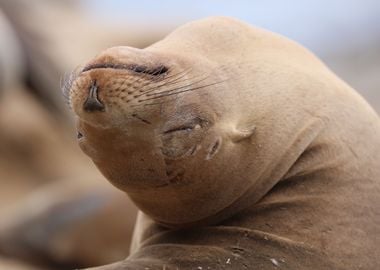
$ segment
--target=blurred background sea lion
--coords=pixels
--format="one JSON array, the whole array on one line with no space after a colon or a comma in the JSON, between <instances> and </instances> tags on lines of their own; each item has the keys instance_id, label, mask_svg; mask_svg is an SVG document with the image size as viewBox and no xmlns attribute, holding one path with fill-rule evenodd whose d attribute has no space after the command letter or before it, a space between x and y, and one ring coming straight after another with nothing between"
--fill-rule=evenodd
<instances>
[{"instance_id":1,"label":"blurred background sea lion","mask_svg":"<svg viewBox=\"0 0 380 270\"><path fill-rule=\"evenodd\" d=\"M304 44L315 52L341 77L362 93L379 113L380 111L380 33L377 29L380 22L380 5L378 1L368 0L352 3L344 1L314 1L307 3L292 1L286 4L270 1L264 4L254 0L249 3L220 1L217 7L213 1L205 1L201 3L165 1L159 3L143 1L139 4L128 1L96 1L0 0L0 143L0 269L69 269L104 264L121 259L130 247L124 244L129 242L136 213L134 206L118 191L107 184L88 159L81 153L76 144L72 118L64 104L59 85L62 74L75 68L78 63L85 62L103 49L117 45L144 47L163 37L168 32L184 22L214 14L233 16L286 35Z\"/></svg>"}]
</instances>

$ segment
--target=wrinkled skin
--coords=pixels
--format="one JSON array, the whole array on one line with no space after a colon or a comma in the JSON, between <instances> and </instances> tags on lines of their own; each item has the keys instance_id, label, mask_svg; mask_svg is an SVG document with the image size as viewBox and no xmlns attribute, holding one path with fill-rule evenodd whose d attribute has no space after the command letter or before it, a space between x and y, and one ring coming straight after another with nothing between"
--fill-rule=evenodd
<instances>
[{"instance_id":1,"label":"wrinkled skin","mask_svg":"<svg viewBox=\"0 0 380 270\"><path fill-rule=\"evenodd\" d=\"M236 147L236 141L249 139L255 127L251 123L239 131L235 117L238 107L231 116L222 112L227 109L220 99L207 93L217 91L227 97L235 98L228 88L226 76L211 73L212 67L195 68L191 70L168 60L164 64L169 70L165 74L155 75L135 72L126 68L97 68L105 61L115 62L132 61L144 64L145 53L134 49L117 47L107 50L84 68L76 80L72 89L73 108L80 117L78 122L79 144L84 152L88 154L106 177L115 185L121 189L127 191L140 207L159 221L176 226L202 219L224 208L236 198L236 193L243 193L246 188L246 178L237 179L237 188L231 188L228 181L209 181L208 179L233 177L236 167L219 169L224 163L233 164L236 158L245 155L247 150L244 146ZM87 111L82 107L88 96L88 90L95 80L98 86L97 100L105 105L104 111ZM223 189L225 196L213 198L214 203L208 207L204 204L210 199L210 190L215 190L217 195ZM191 100L186 93L172 94L184 90L191 90ZM153 199L156 195L167 198L158 201ZM117 55L117 59L109 60L109 55ZM218 151L229 152L227 157Z\"/></svg>"},{"instance_id":2,"label":"wrinkled skin","mask_svg":"<svg viewBox=\"0 0 380 270\"><path fill-rule=\"evenodd\" d=\"M125 191L145 214L140 214L135 233L134 253L125 261L96 269L220 269L272 269L276 267L287 269L376 269L378 255L380 214L378 209L380 189L380 124L378 116L351 88L341 81L316 58L302 47L281 37L228 18L210 18L183 26L161 41L143 50L124 47L111 48L101 53L80 71L73 74L66 88L74 111L78 118L79 145L112 184Z\"/></svg>"}]
</instances>

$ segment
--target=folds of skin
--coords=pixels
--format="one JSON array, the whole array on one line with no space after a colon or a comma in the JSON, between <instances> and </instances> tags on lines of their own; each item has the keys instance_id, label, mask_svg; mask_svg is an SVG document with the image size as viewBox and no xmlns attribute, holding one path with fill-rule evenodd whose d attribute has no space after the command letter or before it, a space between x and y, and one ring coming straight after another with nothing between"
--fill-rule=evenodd
<instances>
[{"instance_id":1,"label":"folds of skin","mask_svg":"<svg viewBox=\"0 0 380 270\"><path fill-rule=\"evenodd\" d=\"M143 50L121 47L112 48L100 54L79 74L71 92L73 108L79 119L78 127L84 136L80 143L82 148L93 160L102 173L117 187L127 192L131 198L146 215L140 217L137 226L133 253L124 261L95 269L273 269L376 269L379 255L380 187L380 122L378 116L356 92L338 78L314 56L302 47L282 37L228 18L211 18L188 24L178 29L161 41ZM138 95L126 102L109 92L105 85L121 75L133 81L137 72L104 68L104 64L117 61L127 67L142 63L150 68L159 63L167 65L172 72L180 72L191 67L193 74L212 73L207 79L208 87L201 91L175 92L175 99L159 95L165 102L156 106L134 107L139 103L147 102ZM200 136L166 135L173 130L162 131L173 122L183 121L194 115L203 120L199 126L188 128ZM86 112L82 106L88 94L88 88L94 80L98 83L99 97L107 109L102 112ZM182 169L179 181L173 181L168 170ZM190 148L188 141L196 146L194 151L181 151ZM146 89L141 88L142 96L149 97ZM145 81L146 75L133 85ZM156 96L167 92L153 92Z\"/></svg>"}]
</instances>

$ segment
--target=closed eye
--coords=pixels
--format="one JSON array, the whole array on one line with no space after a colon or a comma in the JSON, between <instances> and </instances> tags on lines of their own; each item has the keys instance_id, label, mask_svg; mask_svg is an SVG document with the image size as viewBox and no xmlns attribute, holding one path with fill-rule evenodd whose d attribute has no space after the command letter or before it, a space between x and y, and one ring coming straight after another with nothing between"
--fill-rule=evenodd
<instances>
[{"instance_id":1,"label":"closed eye","mask_svg":"<svg viewBox=\"0 0 380 270\"><path fill-rule=\"evenodd\" d=\"M184 123L180 124L176 126L172 125L172 128L169 127L168 129L163 132L163 134L167 134L177 132L184 131L189 132L191 131L200 129L209 125L209 123L207 120L197 117L196 117L192 119L191 120Z\"/></svg>"},{"instance_id":2,"label":"closed eye","mask_svg":"<svg viewBox=\"0 0 380 270\"><path fill-rule=\"evenodd\" d=\"M167 134L180 131L191 131L195 128L191 126L182 126L180 127L173 128L163 132L163 134Z\"/></svg>"}]
</instances>

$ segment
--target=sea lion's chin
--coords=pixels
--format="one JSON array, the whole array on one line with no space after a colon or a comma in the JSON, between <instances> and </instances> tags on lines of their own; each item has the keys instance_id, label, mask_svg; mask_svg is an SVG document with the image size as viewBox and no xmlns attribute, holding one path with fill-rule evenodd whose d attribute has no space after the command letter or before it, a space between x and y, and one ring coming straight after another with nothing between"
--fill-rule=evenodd
<instances>
[{"instance_id":1,"label":"sea lion's chin","mask_svg":"<svg viewBox=\"0 0 380 270\"><path fill-rule=\"evenodd\" d=\"M112 118L108 117L105 115L98 116L92 115L85 115L80 118L80 121L84 123L89 126L93 127L94 129L98 129L100 130L113 128L115 125L115 124L112 120Z\"/></svg>"}]
</instances>

